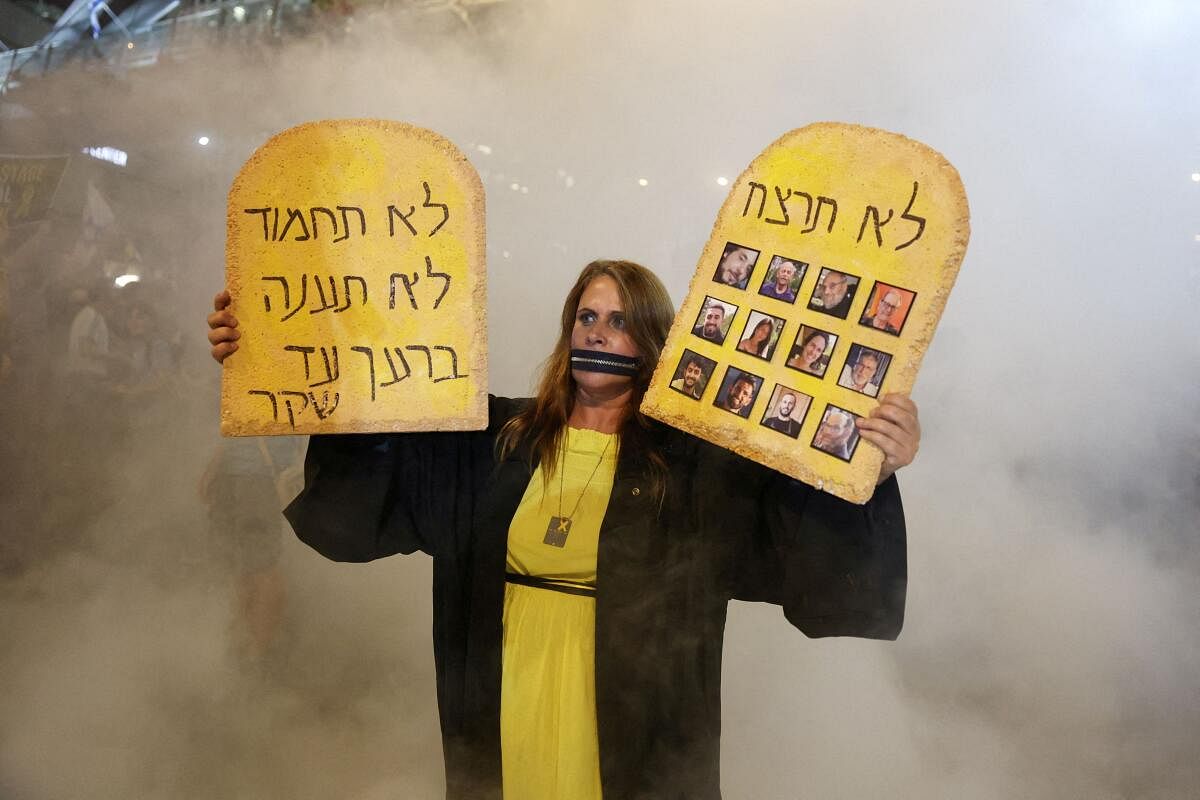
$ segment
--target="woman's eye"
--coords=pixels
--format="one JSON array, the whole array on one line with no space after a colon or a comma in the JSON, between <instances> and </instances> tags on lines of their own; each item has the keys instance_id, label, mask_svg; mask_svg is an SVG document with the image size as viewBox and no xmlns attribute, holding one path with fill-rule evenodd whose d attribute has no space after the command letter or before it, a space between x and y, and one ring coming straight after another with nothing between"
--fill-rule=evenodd
<instances>
[{"instance_id":1,"label":"woman's eye","mask_svg":"<svg viewBox=\"0 0 1200 800\"><path fill-rule=\"evenodd\" d=\"M596 317L594 313L588 311L580 313L578 318L581 323L590 325L595 321Z\"/></svg>"},{"instance_id":2,"label":"woman's eye","mask_svg":"<svg viewBox=\"0 0 1200 800\"><path fill-rule=\"evenodd\" d=\"M626 325L626 319L622 316L614 316L611 320L611 327L617 330L623 330Z\"/></svg>"}]
</instances>

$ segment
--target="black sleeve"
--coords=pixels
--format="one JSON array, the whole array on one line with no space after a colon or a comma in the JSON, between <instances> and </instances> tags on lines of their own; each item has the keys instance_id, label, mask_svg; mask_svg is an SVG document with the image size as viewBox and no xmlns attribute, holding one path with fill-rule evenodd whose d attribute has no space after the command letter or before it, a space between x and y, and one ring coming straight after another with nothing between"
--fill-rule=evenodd
<instances>
[{"instance_id":1,"label":"black sleeve","mask_svg":"<svg viewBox=\"0 0 1200 800\"><path fill-rule=\"evenodd\" d=\"M898 485L894 476L880 485L866 505L855 505L773 472L762 482L759 525L744 538L736 566L734 598L780 603L788 620L809 637L852 636L881 639L896 639L903 624L907 576L905 523Z\"/></svg>"},{"instance_id":2,"label":"black sleeve","mask_svg":"<svg viewBox=\"0 0 1200 800\"><path fill-rule=\"evenodd\" d=\"M489 397L489 426L486 431L445 433L312 435L305 462L305 487L283 512L300 539L331 560L359 562L419 550L434 556L463 552L469 545L475 504L493 469L495 436L500 426L515 413L518 401Z\"/></svg>"}]
</instances>

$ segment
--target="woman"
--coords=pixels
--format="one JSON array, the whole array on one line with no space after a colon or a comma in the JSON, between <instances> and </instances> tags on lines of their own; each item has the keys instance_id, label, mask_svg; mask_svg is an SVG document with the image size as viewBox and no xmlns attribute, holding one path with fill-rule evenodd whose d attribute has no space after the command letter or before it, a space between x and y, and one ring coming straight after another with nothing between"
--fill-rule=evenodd
<instances>
[{"instance_id":1,"label":"woman","mask_svg":"<svg viewBox=\"0 0 1200 800\"><path fill-rule=\"evenodd\" d=\"M773 325L770 319L764 318L757 323L750 335L743 339L737 346L737 350L762 358L769 358L767 351L773 329Z\"/></svg>"},{"instance_id":2,"label":"woman","mask_svg":"<svg viewBox=\"0 0 1200 800\"><path fill-rule=\"evenodd\" d=\"M791 356L786 362L786 366L794 368L820 377L824 372L822 357L828 345L827 334L814 329L805 336L800 346L794 348Z\"/></svg>"},{"instance_id":3,"label":"woman","mask_svg":"<svg viewBox=\"0 0 1200 800\"><path fill-rule=\"evenodd\" d=\"M558 343L546 364L537 397L527 402L491 398L489 428L480 432L311 436L304 489L285 512L300 538L335 561L361 561L420 550L434 557L434 646L448 798L649 798L718 799L721 651L727 601L734 598L781 603L788 618L810 636L849 635L894 639L902 622L905 572L904 521L892 472L913 459L919 437L915 406L907 398L889 395L862 425L863 434L887 454L875 497L863 507L847 504L676 430L656 424L638 412L673 314L668 295L652 272L626 261L600 261L587 265L565 301ZM236 325L223 292L209 321L213 355L219 361L236 350Z\"/></svg>"}]
</instances>

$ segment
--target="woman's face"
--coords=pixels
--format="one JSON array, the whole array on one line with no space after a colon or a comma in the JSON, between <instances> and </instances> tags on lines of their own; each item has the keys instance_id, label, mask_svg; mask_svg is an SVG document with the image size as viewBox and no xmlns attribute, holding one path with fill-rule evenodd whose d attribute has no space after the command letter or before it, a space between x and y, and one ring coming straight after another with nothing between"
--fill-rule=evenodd
<instances>
[{"instance_id":1,"label":"woman's face","mask_svg":"<svg viewBox=\"0 0 1200 800\"><path fill-rule=\"evenodd\" d=\"M770 337L772 326L769 321L763 320L755 328L752 338L754 342L759 343L766 342Z\"/></svg>"},{"instance_id":2,"label":"woman's face","mask_svg":"<svg viewBox=\"0 0 1200 800\"><path fill-rule=\"evenodd\" d=\"M824 351L826 345L826 341L824 337L818 335L811 338L804 346L802 350L801 357L802 363L807 366L811 366L820 358Z\"/></svg>"},{"instance_id":3,"label":"woman's face","mask_svg":"<svg viewBox=\"0 0 1200 800\"><path fill-rule=\"evenodd\" d=\"M636 357L640 354L628 331L624 310L616 282L608 275L599 275L585 287L577 306L574 325L571 336L571 348L590 350ZM632 385L632 377L573 370L572 375L579 386L591 389L622 389Z\"/></svg>"}]
</instances>

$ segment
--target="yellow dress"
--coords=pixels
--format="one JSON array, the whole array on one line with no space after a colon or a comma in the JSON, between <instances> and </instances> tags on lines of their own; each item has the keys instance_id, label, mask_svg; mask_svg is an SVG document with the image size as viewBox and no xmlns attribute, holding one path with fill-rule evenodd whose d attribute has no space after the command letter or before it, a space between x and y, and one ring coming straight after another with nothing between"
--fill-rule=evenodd
<instances>
[{"instance_id":1,"label":"yellow dress","mask_svg":"<svg viewBox=\"0 0 1200 800\"><path fill-rule=\"evenodd\" d=\"M601 793L595 697L595 597L508 582L506 588L503 618L503 654L501 732L504 799L510 800L599 800ZM507 573L550 579L571 590L581 585L595 586L598 538L614 480L617 452L616 435L568 427L565 458L560 458L559 469L544 481L541 466L534 473L508 530ZM560 513L573 519L563 547L544 543L551 517L560 517Z\"/></svg>"}]
</instances>

